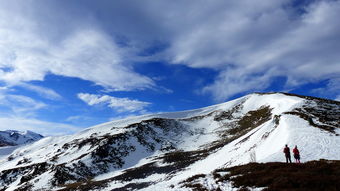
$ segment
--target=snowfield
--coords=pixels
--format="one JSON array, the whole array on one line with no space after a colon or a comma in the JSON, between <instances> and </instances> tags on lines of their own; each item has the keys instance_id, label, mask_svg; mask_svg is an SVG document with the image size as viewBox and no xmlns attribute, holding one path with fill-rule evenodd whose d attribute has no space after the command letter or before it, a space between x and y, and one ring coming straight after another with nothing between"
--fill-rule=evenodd
<instances>
[{"instance_id":1,"label":"snowfield","mask_svg":"<svg viewBox=\"0 0 340 191\"><path fill-rule=\"evenodd\" d=\"M213 190L218 188L222 190L237 190L232 184L227 182L216 184L209 175L217 169L248 163L255 158L256 162L284 162L283 146L287 143L291 149L297 144L301 155L301 162L323 159L340 160L340 130L339 126L340 112L340 103L335 101L278 93L271 94L253 94L228 102L200 109L182 112L164 113L132 117L95 126L87 129L74 135L44 138L31 144L16 148L0 148L0 174L3 178L0 182L0 189L7 190L23 189L30 190L156 190L192 190L183 186L183 181L195 175L206 174L205 178L199 179L200 183ZM76 182L83 182L75 188ZM261 190L260 187L253 190Z\"/></svg>"}]
</instances>

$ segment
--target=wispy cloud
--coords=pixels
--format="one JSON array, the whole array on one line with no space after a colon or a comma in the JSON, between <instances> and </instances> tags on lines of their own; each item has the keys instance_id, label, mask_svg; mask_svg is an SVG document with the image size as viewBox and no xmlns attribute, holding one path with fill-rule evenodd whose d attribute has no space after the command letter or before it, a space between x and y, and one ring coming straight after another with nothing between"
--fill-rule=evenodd
<instances>
[{"instance_id":1,"label":"wispy cloud","mask_svg":"<svg viewBox=\"0 0 340 191\"><path fill-rule=\"evenodd\" d=\"M36 118L37 112L43 109L47 109L48 105L44 103L31 98L26 96L20 95L10 94L13 92L7 92L9 88L5 88L2 90L0 90L0 106L1 110L0 115L0 130L29 130L45 135L61 135L74 133L80 130L82 128L71 125L60 123L51 122L43 120Z\"/></svg>"},{"instance_id":2,"label":"wispy cloud","mask_svg":"<svg viewBox=\"0 0 340 191\"><path fill-rule=\"evenodd\" d=\"M340 82L340 78L334 78L330 80L329 80L326 86L321 88L317 88L311 91L314 93L317 93L318 95L327 97L332 98L338 100L339 100L340 96L339 94L340 90L340 85L339 87Z\"/></svg>"},{"instance_id":3,"label":"wispy cloud","mask_svg":"<svg viewBox=\"0 0 340 191\"><path fill-rule=\"evenodd\" d=\"M118 112L135 112L139 111L140 112L144 112L143 109L152 103L137 100L133 100L126 98L122 98L114 97L106 95L89 94L85 93L79 93L77 97L86 103L91 106L101 104L103 104L117 111Z\"/></svg>"},{"instance_id":4,"label":"wispy cloud","mask_svg":"<svg viewBox=\"0 0 340 191\"><path fill-rule=\"evenodd\" d=\"M335 99L335 100L340 101L340 95L338 95Z\"/></svg>"},{"instance_id":5,"label":"wispy cloud","mask_svg":"<svg viewBox=\"0 0 340 191\"><path fill-rule=\"evenodd\" d=\"M3 93L0 92L0 106L1 106L8 109L10 113L12 113L16 115L29 116L34 116L36 111L48 107L45 103L38 101L26 96L20 95L15 95L11 94Z\"/></svg>"},{"instance_id":6,"label":"wispy cloud","mask_svg":"<svg viewBox=\"0 0 340 191\"><path fill-rule=\"evenodd\" d=\"M53 90L48 88L43 87L30 84L26 83L22 83L18 85L20 86L31 91L35 92L42 97L53 100L58 100L62 99L62 96L57 93Z\"/></svg>"},{"instance_id":7,"label":"wispy cloud","mask_svg":"<svg viewBox=\"0 0 340 191\"><path fill-rule=\"evenodd\" d=\"M29 130L39 133L45 136L56 135L60 135L71 134L80 131L82 128L71 125L60 123L55 123L41 120L32 118L19 117L15 116L9 116L7 117L0 117L0 129L3 130L22 130L20 131Z\"/></svg>"}]
</instances>

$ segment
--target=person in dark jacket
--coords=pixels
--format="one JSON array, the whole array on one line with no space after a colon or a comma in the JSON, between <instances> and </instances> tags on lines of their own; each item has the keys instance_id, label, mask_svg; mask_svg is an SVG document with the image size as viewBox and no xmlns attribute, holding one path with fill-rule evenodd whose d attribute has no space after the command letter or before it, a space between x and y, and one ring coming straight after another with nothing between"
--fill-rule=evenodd
<instances>
[{"instance_id":1,"label":"person in dark jacket","mask_svg":"<svg viewBox=\"0 0 340 191\"><path fill-rule=\"evenodd\" d=\"M295 160L296 160L296 163L300 163L300 156L299 151L296 145L295 147L292 152L293 152Z\"/></svg>"},{"instance_id":2,"label":"person in dark jacket","mask_svg":"<svg viewBox=\"0 0 340 191\"><path fill-rule=\"evenodd\" d=\"M286 143L284 150L283 151L285 155L286 159L286 163L288 163L288 159L290 163L292 163L291 160L290 150L288 146L287 145Z\"/></svg>"}]
</instances>

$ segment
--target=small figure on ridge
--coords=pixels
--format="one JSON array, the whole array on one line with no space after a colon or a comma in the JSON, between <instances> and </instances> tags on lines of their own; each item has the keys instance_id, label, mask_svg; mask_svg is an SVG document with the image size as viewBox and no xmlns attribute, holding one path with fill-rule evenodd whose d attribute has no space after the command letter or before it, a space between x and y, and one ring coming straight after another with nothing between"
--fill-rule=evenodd
<instances>
[{"instance_id":1,"label":"small figure on ridge","mask_svg":"<svg viewBox=\"0 0 340 191\"><path fill-rule=\"evenodd\" d=\"M295 147L292 152L293 152L295 160L296 160L296 163L300 163L300 156L299 151L296 145Z\"/></svg>"},{"instance_id":2,"label":"small figure on ridge","mask_svg":"<svg viewBox=\"0 0 340 191\"><path fill-rule=\"evenodd\" d=\"M284 150L283 151L285 154L286 159L286 163L288 163L288 159L290 163L292 163L291 160L290 150L288 146L287 145L286 143Z\"/></svg>"}]
</instances>

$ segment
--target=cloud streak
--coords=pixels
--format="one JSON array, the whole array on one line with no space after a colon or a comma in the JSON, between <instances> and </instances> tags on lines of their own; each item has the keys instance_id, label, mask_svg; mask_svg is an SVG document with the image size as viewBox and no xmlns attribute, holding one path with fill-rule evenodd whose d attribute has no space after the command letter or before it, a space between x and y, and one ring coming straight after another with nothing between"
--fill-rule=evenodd
<instances>
[{"instance_id":1,"label":"cloud streak","mask_svg":"<svg viewBox=\"0 0 340 191\"><path fill-rule=\"evenodd\" d=\"M103 104L117 111L118 112L138 112L143 111L145 107L149 106L152 103L137 100L133 100L126 98L119 98L111 96L105 95L100 95L83 93L79 93L77 97L86 103L91 106Z\"/></svg>"},{"instance_id":2,"label":"cloud streak","mask_svg":"<svg viewBox=\"0 0 340 191\"><path fill-rule=\"evenodd\" d=\"M34 116L36 111L48 107L45 103L38 101L26 96L9 94L0 92L0 106L1 106L7 109L12 113L16 115L29 116Z\"/></svg>"},{"instance_id":3,"label":"cloud streak","mask_svg":"<svg viewBox=\"0 0 340 191\"><path fill-rule=\"evenodd\" d=\"M2 117L4 116L0 117L0 129L3 130L20 130L18 131L30 130L37 133L41 134L45 136L51 136L70 134L75 133L81 130L82 128L67 124L50 122L32 118L28 118L15 116Z\"/></svg>"},{"instance_id":4,"label":"cloud streak","mask_svg":"<svg viewBox=\"0 0 340 191\"><path fill-rule=\"evenodd\" d=\"M18 85L20 86L31 91L35 92L42 97L52 100L58 100L62 99L62 96L58 94L58 93L51 89L43 87L30 84L26 83L22 83Z\"/></svg>"}]
</instances>

